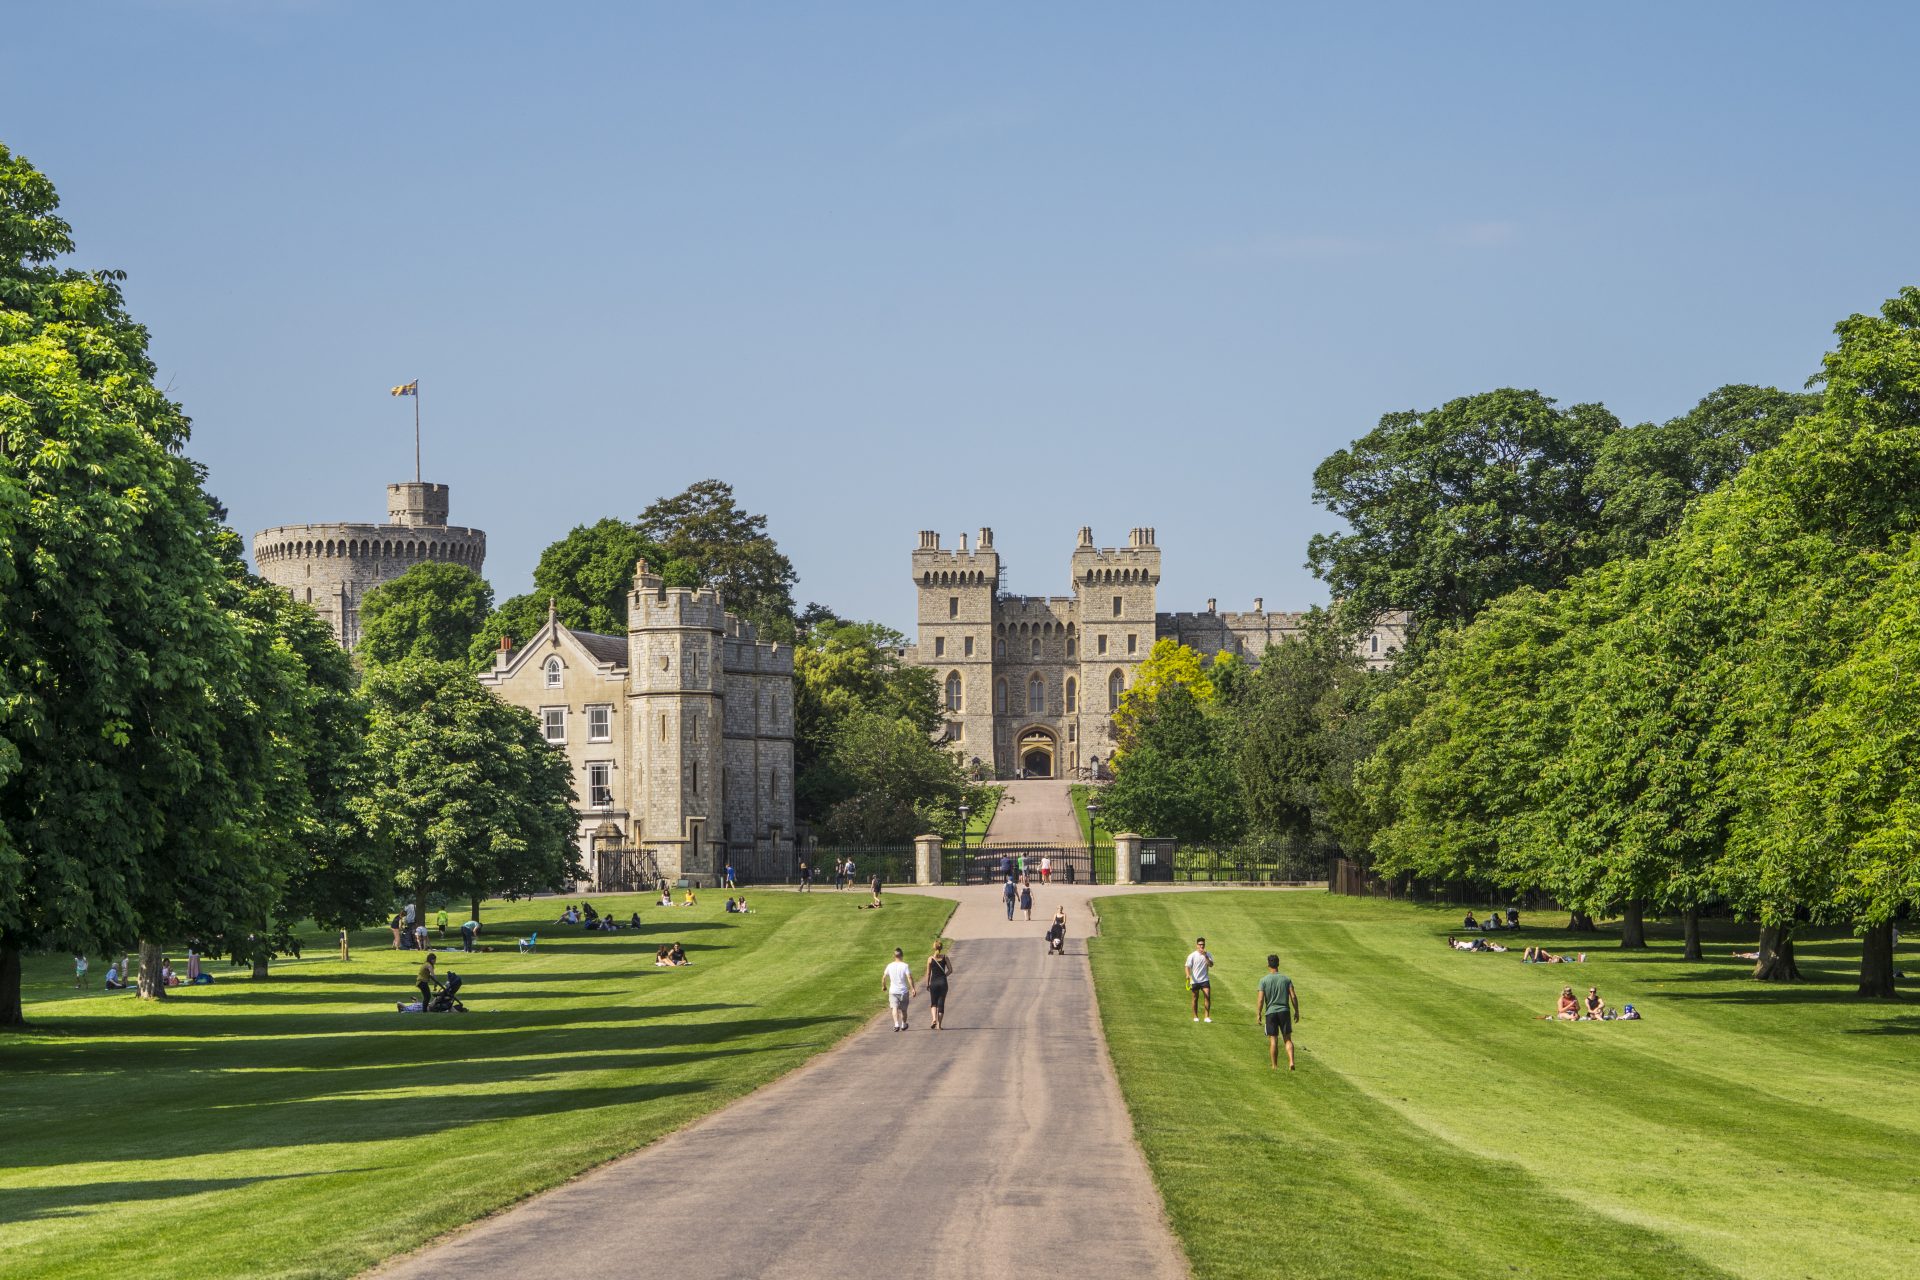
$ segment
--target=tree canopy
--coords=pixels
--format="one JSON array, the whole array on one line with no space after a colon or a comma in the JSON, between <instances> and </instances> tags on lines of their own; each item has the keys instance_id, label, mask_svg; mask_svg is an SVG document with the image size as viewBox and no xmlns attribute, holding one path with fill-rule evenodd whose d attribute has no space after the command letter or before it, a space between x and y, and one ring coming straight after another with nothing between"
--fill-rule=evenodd
<instances>
[{"instance_id":1,"label":"tree canopy","mask_svg":"<svg viewBox=\"0 0 1920 1280\"><path fill-rule=\"evenodd\" d=\"M643 538L658 546L667 558L687 565L698 584L718 587L727 609L756 623L770 638L789 639L794 634L792 588L798 578L793 566L767 531L767 517L742 510L729 484L716 479L698 481L679 494L653 502L639 516L635 527Z\"/></svg>"},{"instance_id":2,"label":"tree canopy","mask_svg":"<svg viewBox=\"0 0 1920 1280\"><path fill-rule=\"evenodd\" d=\"M424 562L368 592L360 608L360 640L357 650L367 663L385 664L406 660L449 661L464 660L489 615L493 597L487 582L467 566L447 562Z\"/></svg>"}]
</instances>

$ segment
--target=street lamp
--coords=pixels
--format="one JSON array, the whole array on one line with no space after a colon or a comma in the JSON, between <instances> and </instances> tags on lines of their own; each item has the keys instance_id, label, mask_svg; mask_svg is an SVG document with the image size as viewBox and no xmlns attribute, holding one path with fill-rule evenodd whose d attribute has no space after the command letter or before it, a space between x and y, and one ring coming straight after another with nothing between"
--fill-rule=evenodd
<instances>
[{"instance_id":1,"label":"street lamp","mask_svg":"<svg viewBox=\"0 0 1920 1280\"><path fill-rule=\"evenodd\" d=\"M1098 800L1090 796L1085 805L1089 821L1088 851L1089 855L1089 873L1090 883L1098 883L1094 868L1095 850L1097 846L1097 817L1101 807Z\"/></svg>"},{"instance_id":2,"label":"street lamp","mask_svg":"<svg viewBox=\"0 0 1920 1280\"><path fill-rule=\"evenodd\" d=\"M966 845L968 816L970 812L970 806L963 801L957 808L961 823L960 838L962 858L961 876L963 884L967 875Z\"/></svg>"}]
</instances>

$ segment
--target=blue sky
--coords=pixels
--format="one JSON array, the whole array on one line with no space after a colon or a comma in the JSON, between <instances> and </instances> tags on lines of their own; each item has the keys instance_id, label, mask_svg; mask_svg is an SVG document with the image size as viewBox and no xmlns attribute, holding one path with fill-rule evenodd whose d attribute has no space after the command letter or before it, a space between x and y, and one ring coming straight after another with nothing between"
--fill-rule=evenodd
<instances>
[{"instance_id":1,"label":"blue sky","mask_svg":"<svg viewBox=\"0 0 1920 1280\"><path fill-rule=\"evenodd\" d=\"M1063 593L1075 529L1090 523L1103 546L1153 524L1164 552L1163 608L1300 606L1325 598L1302 564L1306 539L1330 520L1309 498L1314 464L1391 412L1501 385L1535 386L1567 403L1601 399L1628 421L1671 416L1728 381L1799 385L1816 367L1834 322L1920 279L1920 186L1910 92L1920 8L1892 5L1441 6L358 4L184 2L25 6L9 13L0 65L0 137L58 183L86 265L122 267L166 380L197 422L193 448L243 533L281 522L380 517L386 482L411 475L411 407L386 388L417 376L424 390L427 478L453 484L455 520L489 530L488 574L501 596L527 589L539 549L568 529L719 475L770 525L803 574L797 596L904 626L913 614L906 562L918 530L993 527L1016 592Z\"/></svg>"}]
</instances>

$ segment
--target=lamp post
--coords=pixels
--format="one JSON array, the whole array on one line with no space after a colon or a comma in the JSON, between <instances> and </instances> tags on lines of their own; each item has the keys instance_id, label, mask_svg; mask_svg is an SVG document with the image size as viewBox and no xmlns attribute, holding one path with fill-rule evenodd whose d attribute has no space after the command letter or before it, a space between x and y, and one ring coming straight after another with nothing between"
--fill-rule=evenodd
<instances>
[{"instance_id":1,"label":"lamp post","mask_svg":"<svg viewBox=\"0 0 1920 1280\"><path fill-rule=\"evenodd\" d=\"M1095 851L1097 844L1097 816L1101 808L1099 801L1090 795L1085 805L1089 821L1088 851L1089 855L1089 883L1098 883L1094 865Z\"/></svg>"},{"instance_id":2,"label":"lamp post","mask_svg":"<svg viewBox=\"0 0 1920 1280\"><path fill-rule=\"evenodd\" d=\"M967 877L967 844L966 846L968 816L970 812L970 806L963 801L957 807L961 823L960 838L962 859L961 874L963 884Z\"/></svg>"}]
</instances>

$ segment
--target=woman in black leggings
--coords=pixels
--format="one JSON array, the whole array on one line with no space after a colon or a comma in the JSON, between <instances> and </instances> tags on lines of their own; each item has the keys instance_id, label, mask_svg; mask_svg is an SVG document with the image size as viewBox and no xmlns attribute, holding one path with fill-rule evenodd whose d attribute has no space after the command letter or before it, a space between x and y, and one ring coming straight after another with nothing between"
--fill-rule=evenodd
<instances>
[{"instance_id":1,"label":"woman in black leggings","mask_svg":"<svg viewBox=\"0 0 1920 1280\"><path fill-rule=\"evenodd\" d=\"M922 979L929 996L931 1015L930 1029L935 1030L941 1029L949 978L953 970L952 961L944 954L942 942L935 941Z\"/></svg>"}]
</instances>

